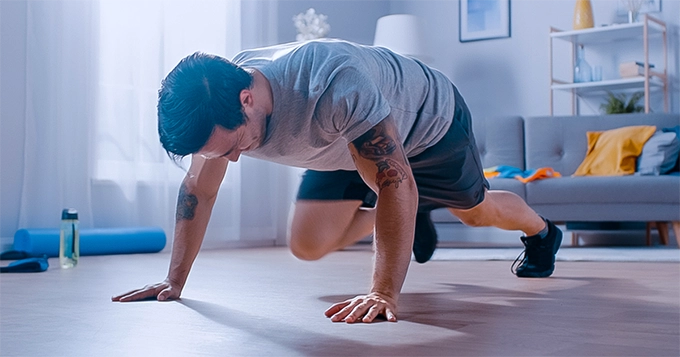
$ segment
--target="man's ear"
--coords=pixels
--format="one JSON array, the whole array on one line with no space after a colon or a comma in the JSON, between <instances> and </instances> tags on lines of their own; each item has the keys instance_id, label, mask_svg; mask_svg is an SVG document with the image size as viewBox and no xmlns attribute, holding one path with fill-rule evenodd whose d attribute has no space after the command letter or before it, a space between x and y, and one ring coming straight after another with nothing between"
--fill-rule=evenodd
<instances>
[{"instance_id":1,"label":"man's ear","mask_svg":"<svg viewBox=\"0 0 680 357\"><path fill-rule=\"evenodd\" d=\"M243 107L245 107L252 106L253 100L253 98L252 91L248 89L243 89L240 93L239 98L240 96L240 101Z\"/></svg>"}]
</instances>

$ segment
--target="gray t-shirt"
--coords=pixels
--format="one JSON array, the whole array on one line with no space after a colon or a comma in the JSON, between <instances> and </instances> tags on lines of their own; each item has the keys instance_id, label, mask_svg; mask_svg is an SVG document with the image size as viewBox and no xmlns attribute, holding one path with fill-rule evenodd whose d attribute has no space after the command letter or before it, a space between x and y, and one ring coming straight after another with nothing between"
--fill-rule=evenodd
<instances>
[{"instance_id":1,"label":"gray t-shirt","mask_svg":"<svg viewBox=\"0 0 680 357\"><path fill-rule=\"evenodd\" d=\"M273 96L273 111L267 122L264 143L258 148L242 154L288 165L323 171L334 170L356 170L347 145L391 114L398 128L407 156L413 157L439 141L449 127L454 114L454 86L445 75L413 59L401 56L384 48L359 45L344 41L324 39L301 43L294 43L244 51L234 57L233 62L243 67L257 69L269 80Z\"/></svg>"}]
</instances>

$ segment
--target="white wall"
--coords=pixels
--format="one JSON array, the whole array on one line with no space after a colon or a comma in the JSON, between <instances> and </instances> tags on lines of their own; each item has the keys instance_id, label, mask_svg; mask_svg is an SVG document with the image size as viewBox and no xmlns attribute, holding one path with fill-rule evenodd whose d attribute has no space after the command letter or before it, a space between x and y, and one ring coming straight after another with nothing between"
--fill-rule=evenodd
<instances>
[{"instance_id":1,"label":"white wall","mask_svg":"<svg viewBox=\"0 0 680 357\"><path fill-rule=\"evenodd\" d=\"M19 220L20 193L22 187L23 157L23 142L25 107L25 69L26 35L26 4L22 1L0 1L0 72L2 76L0 80L0 225L0 249L4 250L11 242Z\"/></svg>"},{"instance_id":2,"label":"white wall","mask_svg":"<svg viewBox=\"0 0 680 357\"><path fill-rule=\"evenodd\" d=\"M408 1L393 1L391 11L395 13L411 13L425 19L426 47L434 59L431 64L449 76L459 88L474 115L490 116L515 114L526 116L549 115L549 27L553 26L565 30L571 30L575 0L511 0L511 38L461 43L458 35L459 1L429 0L413 0ZM678 49L678 27L680 23L680 0L662 0L662 12L653 14L668 23L670 32L668 41L671 46L669 57L670 74L673 81L671 111L676 113L680 112ZM595 26L626 21L616 16L617 0L592 0ZM567 94L556 97L556 114L570 115L570 98ZM582 107L582 114L588 114L598 109L597 103ZM586 57L595 65L599 60L594 54L587 52ZM612 75L618 69L605 66L604 76ZM570 63L564 62L559 65L570 67Z\"/></svg>"}]
</instances>

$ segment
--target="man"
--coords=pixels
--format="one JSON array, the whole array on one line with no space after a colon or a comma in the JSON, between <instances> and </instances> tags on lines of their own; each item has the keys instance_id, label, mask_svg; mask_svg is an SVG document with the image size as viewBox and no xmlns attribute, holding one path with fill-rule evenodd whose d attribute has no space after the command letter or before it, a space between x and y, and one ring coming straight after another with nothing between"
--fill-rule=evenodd
<instances>
[{"instance_id":1,"label":"man","mask_svg":"<svg viewBox=\"0 0 680 357\"><path fill-rule=\"evenodd\" d=\"M237 161L241 154L309 169L303 177L291 222L288 243L293 254L302 259L313 260L354 243L374 230L375 258L372 286L368 294L332 305L325 313L334 322L371 322L379 315L396 322L398 297L408 269L412 247L418 262L427 262L436 246L436 235L428 213L433 209L445 206L464 223L473 226L491 226L524 232L525 257L515 274L521 277L545 277L553 274L555 254L562 240L562 232L530 209L521 198L509 192L489 191L471 129L470 114L459 92L443 74L413 59L403 57L384 48L364 46L336 40L320 40L245 51L237 55L232 63L220 57L197 53L182 60L163 81L158 104L159 132L162 145L175 160L191 154L192 162L179 191L174 242L169 273L163 282L113 297L113 301L130 301L155 297L159 300L178 299L192 264L199 250L219 187L230 161Z\"/></svg>"}]
</instances>

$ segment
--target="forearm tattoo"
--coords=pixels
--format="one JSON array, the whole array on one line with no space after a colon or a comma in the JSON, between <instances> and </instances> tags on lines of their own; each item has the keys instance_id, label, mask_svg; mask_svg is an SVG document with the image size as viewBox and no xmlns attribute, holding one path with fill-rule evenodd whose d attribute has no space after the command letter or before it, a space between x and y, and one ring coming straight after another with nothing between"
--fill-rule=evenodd
<instances>
[{"instance_id":1,"label":"forearm tattoo","mask_svg":"<svg viewBox=\"0 0 680 357\"><path fill-rule=\"evenodd\" d=\"M183 183L180 188L179 193L176 212L176 222L179 222L181 220L192 220L195 215L196 206L198 205L198 200L196 195L185 192L187 191L186 185Z\"/></svg>"},{"instance_id":2,"label":"forearm tattoo","mask_svg":"<svg viewBox=\"0 0 680 357\"><path fill-rule=\"evenodd\" d=\"M393 183L397 189L401 182L407 178L407 174L403 167L400 166L399 163L391 159L384 159L384 160L377 162L378 171L376 175L376 183L380 189L387 187Z\"/></svg>"},{"instance_id":3,"label":"forearm tattoo","mask_svg":"<svg viewBox=\"0 0 680 357\"><path fill-rule=\"evenodd\" d=\"M379 190L394 184L394 188L398 188L401 182L407 179L407 170L399 162L385 157L394 153L397 148L397 142L384 128L383 123L380 123L353 142L353 143L361 157L375 161L378 169L376 176L375 182Z\"/></svg>"}]
</instances>

